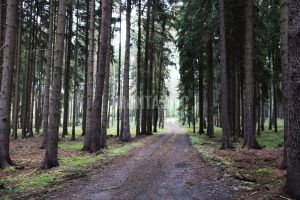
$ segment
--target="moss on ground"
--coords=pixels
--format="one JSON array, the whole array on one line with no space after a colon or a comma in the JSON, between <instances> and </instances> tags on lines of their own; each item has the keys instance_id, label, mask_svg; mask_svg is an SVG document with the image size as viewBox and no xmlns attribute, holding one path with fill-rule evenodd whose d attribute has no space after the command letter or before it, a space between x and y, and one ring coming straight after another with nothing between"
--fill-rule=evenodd
<instances>
[{"instance_id":1,"label":"moss on ground","mask_svg":"<svg viewBox=\"0 0 300 200\"><path fill-rule=\"evenodd\" d=\"M138 147L142 146L144 142L142 141L135 141L137 142L126 143L125 145L123 144L114 144L110 146L109 147L107 151L107 154L110 156L116 156L123 155L127 153L131 150L137 147Z\"/></svg>"},{"instance_id":2,"label":"moss on ground","mask_svg":"<svg viewBox=\"0 0 300 200\"><path fill-rule=\"evenodd\" d=\"M100 154L96 155L86 155L76 156L64 157L60 159L60 162L62 166L71 167L83 167L95 162L103 159L103 156Z\"/></svg>"},{"instance_id":3,"label":"moss on ground","mask_svg":"<svg viewBox=\"0 0 300 200\"><path fill-rule=\"evenodd\" d=\"M41 188L46 187L57 178L55 175L47 172L43 172L43 173L37 175L33 174L28 174L28 177L27 177L20 182L15 186L18 191L25 191L33 189Z\"/></svg>"},{"instance_id":4,"label":"moss on ground","mask_svg":"<svg viewBox=\"0 0 300 200\"><path fill-rule=\"evenodd\" d=\"M262 132L262 134L261 135L257 137L257 139L260 145L267 148L271 148L282 147L284 142L284 137L283 128L280 128L276 134L273 130L269 130Z\"/></svg>"},{"instance_id":5,"label":"moss on ground","mask_svg":"<svg viewBox=\"0 0 300 200\"><path fill-rule=\"evenodd\" d=\"M9 172L17 171L16 170L16 168L14 166L10 166L6 168L5 167L4 171Z\"/></svg>"},{"instance_id":6,"label":"moss on ground","mask_svg":"<svg viewBox=\"0 0 300 200\"><path fill-rule=\"evenodd\" d=\"M189 129L188 127L187 132L188 133L191 145L204 157L202 158L215 162L220 163L227 166L231 165L231 161L224 158L215 154L214 152L218 145L219 145L219 141L218 136L220 133L218 130L216 133L216 138L210 138L205 134L201 134L201 135L197 133L193 133L193 131L190 127Z\"/></svg>"},{"instance_id":7,"label":"moss on ground","mask_svg":"<svg viewBox=\"0 0 300 200\"><path fill-rule=\"evenodd\" d=\"M256 172L263 175L267 175L272 174L272 169L271 169L267 167L263 167L258 169L257 168Z\"/></svg>"},{"instance_id":8,"label":"moss on ground","mask_svg":"<svg viewBox=\"0 0 300 200\"><path fill-rule=\"evenodd\" d=\"M75 143L60 143L59 146L60 149L70 149L81 150L83 147L83 143L81 142L77 142Z\"/></svg>"},{"instance_id":9,"label":"moss on ground","mask_svg":"<svg viewBox=\"0 0 300 200\"><path fill-rule=\"evenodd\" d=\"M2 196L4 197L0 197L0 200L10 200L12 199L8 196Z\"/></svg>"}]
</instances>

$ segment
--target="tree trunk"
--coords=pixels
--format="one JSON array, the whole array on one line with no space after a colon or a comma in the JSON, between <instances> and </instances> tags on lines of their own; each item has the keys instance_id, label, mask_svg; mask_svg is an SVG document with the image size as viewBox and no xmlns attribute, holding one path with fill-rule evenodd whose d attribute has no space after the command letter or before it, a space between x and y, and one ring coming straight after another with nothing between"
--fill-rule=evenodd
<instances>
[{"instance_id":1,"label":"tree trunk","mask_svg":"<svg viewBox=\"0 0 300 200\"><path fill-rule=\"evenodd\" d=\"M254 124L254 119L255 121L254 114L254 79L253 72L254 74L253 59L253 51L254 31L253 26L254 4L253 0L247 0L246 15L246 33L245 40L246 38L245 45L245 89L244 112L244 121L245 125L244 130L244 145L246 145L250 148L259 149L261 148L256 139Z\"/></svg>"},{"instance_id":2,"label":"tree trunk","mask_svg":"<svg viewBox=\"0 0 300 200\"><path fill-rule=\"evenodd\" d=\"M73 77L74 75L73 93L73 107L72 126L72 135L71 139L73 142L76 138L76 114L79 106L77 104L77 91L78 87L77 76L78 58L78 47L79 49L78 42L78 34L79 16L79 0L77 0L76 7L76 23L75 42L75 50L74 54L75 58L74 71Z\"/></svg>"},{"instance_id":3,"label":"tree trunk","mask_svg":"<svg viewBox=\"0 0 300 200\"><path fill-rule=\"evenodd\" d=\"M193 133L196 133L196 122L195 117L196 119L195 110L195 87L193 83L193 88L192 95L193 93L192 102L192 117L193 129Z\"/></svg>"},{"instance_id":4,"label":"tree trunk","mask_svg":"<svg viewBox=\"0 0 300 200\"><path fill-rule=\"evenodd\" d=\"M234 141L237 142L239 141L240 131L240 93L239 86L240 88L239 81L239 68L240 70L240 66L237 61L235 69L235 75L234 73L235 79L234 77L235 85L234 83L235 87L234 102L235 102L234 107L235 105L234 112Z\"/></svg>"},{"instance_id":5,"label":"tree trunk","mask_svg":"<svg viewBox=\"0 0 300 200\"><path fill-rule=\"evenodd\" d=\"M299 114L300 112L300 100L299 96L300 82L300 45L300 11L299 13L300 6L300 1L296 0L288 0L288 19L289 23L288 30L288 68L284 68L289 71L283 73L287 75L286 92L283 93L287 95L287 109L288 115L287 121L288 123L286 137L287 135L288 139L286 143L287 159L287 174L286 187L285 185L286 192L296 199L300 199L300 161L299 157L300 153L300 130L299 132L300 122Z\"/></svg>"},{"instance_id":6,"label":"tree trunk","mask_svg":"<svg viewBox=\"0 0 300 200\"><path fill-rule=\"evenodd\" d=\"M210 138L214 138L214 122L213 118L214 112L213 93L214 72L213 65L213 43L212 38L210 38L207 44L208 70L207 74L208 78L207 82L207 134Z\"/></svg>"},{"instance_id":7,"label":"tree trunk","mask_svg":"<svg viewBox=\"0 0 300 200\"><path fill-rule=\"evenodd\" d=\"M16 66L15 85L14 91L15 91L14 103L13 114L13 131L12 135L14 139L17 139L18 135L17 133L18 123L19 105L19 96L20 98L19 90L20 72L20 66L22 62L21 57L21 44L22 26L23 25L22 22L23 22L22 15L22 5L23 4L19 3L18 17L17 19L19 20L18 23L17 42L16 59L15 63L16 62L15 66ZM0 15L1 17L1 13Z\"/></svg>"},{"instance_id":8,"label":"tree trunk","mask_svg":"<svg viewBox=\"0 0 300 200\"><path fill-rule=\"evenodd\" d=\"M147 133L147 109L148 107L147 102L148 98L147 95L148 76L149 58L149 44L150 26L150 16L151 4L151 0L147 0L147 17L145 27L145 53L144 62L143 85L143 103L142 112L141 129L141 133L142 135L146 135Z\"/></svg>"},{"instance_id":9,"label":"tree trunk","mask_svg":"<svg viewBox=\"0 0 300 200\"><path fill-rule=\"evenodd\" d=\"M140 97L141 81L141 42L142 33L141 28L141 24L142 18L141 20L142 15L141 4L141 0L139 0L138 3L138 30L137 49L137 77L136 94L137 94L136 99L136 136L139 136L140 134L140 105L141 101Z\"/></svg>"},{"instance_id":10,"label":"tree trunk","mask_svg":"<svg viewBox=\"0 0 300 200\"><path fill-rule=\"evenodd\" d=\"M119 16L120 22L119 39L119 58L118 75L118 87L117 96L118 100L117 105L117 136L121 135L120 134L120 115L121 107L120 109L121 93L121 61L122 51L121 53L122 47L122 28L121 30L122 22L122 1L120 1Z\"/></svg>"},{"instance_id":11,"label":"tree trunk","mask_svg":"<svg viewBox=\"0 0 300 200\"><path fill-rule=\"evenodd\" d=\"M88 52L88 59L87 80L87 104L86 113L85 132L84 145L83 150L87 151L91 151L92 136L93 126L93 84L94 64L94 57L95 41L94 37L95 33L95 0L91 0L90 3L89 12L90 10L89 17L90 17L89 22L89 32L88 39L89 37Z\"/></svg>"},{"instance_id":12,"label":"tree trunk","mask_svg":"<svg viewBox=\"0 0 300 200\"><path fill-rule=\"evenodd\" d=\"M101 148L106 148L107 146L106 140L107 134L107 128L109 127L108 114L109 100L109 96L110 90L109 92L110 86L110 70L111 48L111 43L108 43L107 50L106 67L104 85L103 106L102 117L102 122L101 141L101 145L100 143ZM110 42L112 33L111 32L111 26L109 26L109 31L108 42L109 40ZM110 8L111 14L112 12L112 8Z\"/></svg>"},{"instance_id":13,"label":"tree trunk","mask_svg":"<svg viewBox=\"0 0 300 200\"><path fill-rule=\"evenodd\" d=\"M124 142L129 142L131 139L130 129L129 112L129 80L130 60L130 44L131 30L130 32L131 24L131 0L127 0L126 19L126 35L125 52L124 71L123 92L123 104L122 108L123 116L123 123L122 121L123 132L122 136L120 139Z\"/></svg>"},{"instance_id":14,"label":"tree trunk","mask_svg":"<svg viewBox=\"0 0 300 200\"><path fill-rule=\"evenodd\" d=\"M88 67L89 63L88 62L89 52L88 48L89 44L89 30L90 12L90 8L89 10L90 4L90 0L86 0L86 14L85 33L85 58L84 79L84 88L83 105L83 109L82 128L82 136L86 135L85 134L86 128L87 102L87 91L88 73Z\"/></svg>"},{"instance_id":15,"label":"tree trunk","mask_svg":"<svg viewBox=\"0 0 300 200\"><path fill-rule=\"evenodd\" d=\"M3 67L2 65L4 57L4 47L3 49L5 42L5 37L6 13L6 4L7 6L6 0L4 0L1 2L0 13L0 48L0 67L0 86L1 88L2 73Z\"/></svg>"},{"instance_id":16,"label":"tree trunk","mask_svg":"<svg viewBox=\"0 0 300 200\"><path fill-rule=\"evenodd\" d=\"M46 151L43 164L42 164L41 168L50 168L58 166L58 136L60 120L60 102L61 98L62 76L62 69L64 49L64 41L66 14L66 0L59 0L58 17L58 22L56 35L55 50L55 58L53 74L53 80L50 95L49 119L48 132L48 137L47 142Z\"/></svg>"},{"instance_id":17,"label":"tree trunk","mask_svg":"<svg viewBox=\"0 0 300 200\"><path fill-rule=\"evenodd\" d=\"M111 0L102 0L102 12L101 33L100 46L98 58L100 62L98 68L96 79L96 85L94 102L93 107L93 113L92 117L93 121L92 132L92 140L91 151L94 152L98 152L100 149L101 122L101 115L102 101L104 85L105 72L107 61L106 63L107 55L107 46L110 42L109 38L111 22L111 10L110 12L111 4Z\"/></svg>"},{"instance_id":18,"label":"tree trunk","mask_svg":"<svg viewBox=\"0 0 300 200\"><path fill-rule=\"evenodd\" d=\"M220 66L221 64L221 107L222 105L221 114L221 118L222 124L221 122L223 137L222 149L234 148L233 147L230 137L231 135L230 121L229 110L229 83L227 71L227 66L226 49L226 45L225 24L225 17L224 0L219 0L220 18L220 43L221 61Z\"/></svg>"},{"instance_id":19,"label":"tree trunk","mask_svg":"<svg viewBox=\"0 0 300 200\"><path fill-rule=\"evenodd\" d=\"M264 108L265 104L263 100L264 99L261 99L261 124L260 122L261 126L261 131L262 131L266 130L264 129L265 117L265 106Z\"/></svg>"},{"instance_id":20,"label":"tree trunk","mask_svg":"<svg viewBox=\"0 0 300 200\"><path fill-rule=\"evenodd\" d=\"M17 0L11 0L7 2L6 19L6 29L5 44L3 62L3 67L1 84L0 107L0 114L1 118L0 123L0 168L4 168L9 166L13 164L9 154L9 147L10 125L11 104L12 96L12 91L13 71L15 59L15 51L17 28Z\"/></svg>"},{"instance_id":21,"label":"tree trunk","mask_svg":"<svg viewBox=\"0 0 300 200\"><path fill-rule=\"evenodd\" d=\"M22 139L27 138L27 133L29 129L30 108L30 104L31 98L30 99L31 83L31 67L33 58L32 57L34 37L34 31L32 19L33 19L32 15L33 9L32 1L28 7L30 7L31 15L30 13L28 24L29 22L30 32L28 37L27 46L28 44L26 56L27 60L26 67L24 72L24 76L25 76L23 85L24 85L22 97Z\"/></svg>"},{"instance_id":22,"label":"tree trunk","mask_svg":"<svg viewBox=\"0 0 300 200\"><path fill-rule=\"evenodd\" d=\"M273 118L274 128L274 132L276 133L278 132L277 125L277 88L276 84L275 75L273 75L273 116L272 120ZM273 74L277 73L275 71L275 55L272 56L273 64Z\"/></svg>"},{"instance_id":23,"label":"tree trunk","mask_svg":"<svg viewBox=\"0 0 300 200\"><path fill-rule=\"evenodd\" d=\"M258 94L257 95L257 100L256 115L255 128L257 123L257 136L260 136L261 134L261 105L262 107L261 102L261 94L262 96L260 88L258 85L257 90Z\"/></svg>"},{"instance_id":24,"label":"tree trunk","mask_svg":"<svg viewBox=\"0 0 300 200\"><path fill-rule=\"evenodd\" d=\"M46 81L44 94L43 105L43 115L42 113L43 119L43 141L41 147L42 149L46 148L47 140L48 136L48 126L49 106L49 98L51 79L52 58L53 42L53 17L54 5L53 0L50 0L50 11L49 15L50 17L49 21L48 38L48 44L47 55L46 72Z\"/></svg>"},{"instance_id":25,"label":"tree trunk","mask_svg":"<svg viewBox=\"0 0 300 200\"><path fill-rule=\"evenodd\" d=\"M286 169L287 167L287 151L286 151L288 135L288 120L289 116L288 107L288 88L287 90L288 84L288 67L289 69L288 62L288 4L287 0L280 0L281 12L281 23L280 27L281 37L281 60L282 80L283 88L282 86L283 96L283 105L284 125L284 156L282 165L282 169Z\"/></svg>"},{"instance_id":26,"label":"tree trunk","mask_svg":"<svg viewBox=\"0 0 300 200\"><path fill-rule=\"evenodd\" d=\"M198 62L199 68L199 102L199 134L204 134L204 92L203 75L203 70L204 66L203 61L203 53L201 48L199 55L199 64Z\"/></svg>"},{"instance_id":27,"label":"tree trunk","mask_svg":"<svg viewBox=\"0 0 300 200\"><path fill-rule=\"evenodd\" d=\"M64 74L64 106L63 125L63 131L62 136L64 139L65 135L68 135L68 129L69 109L69 101L70 91L69 93L70 87L70 67L72 56L72 40L73 32L72 28L73 22L73 0L69 0L68 5L67 14L68 12L68 25L67 44L67 53L65 69Z\"/></svg>"},{"instance_id":28,"label":"tree trunk","mask_svg":"<svg viewBox=\"0 0 300 200\"><path fill-rule=\"evenodd\" d=\"M35 2L35 4L33 8L33 12L32 14L34 15L33 20L33 27L32 25L33 33L33 37L31 53L30 63L31 67L29 78L30 82L29 83L28 94L27 94L29 99L28 103L29 115L28 119L29 121L28 131L29 133L28 137L33 137L33 121L34 113L33 115L34 110L35 94L36 79L37 55L38 35L37 23L38 13L35 11L37 6L37 2Z\"/></svg>"},{"instance_id":29,"label":"tree trunk","mask_svg":"<svg viewBox=\"0 0 300 200\"><path fill-rule=\"evenodd\" d=\"M269 125L268 129L271 130L272 130L273 123L272 116L272 88L270 88L271 94L269 100L270 98L269 107Z\"/></svg>"},{"instance_id":30,"label":"tree trunk","mask_svg":"<svg viewBox=\"0 0 300 200\"><path fill-rule=\"evenodd\" d=\"M154 41L155 31L154 33L155 25L154 21L155 19L155 0L152 0L152 5L151 26L149 42L150 46L149 51L149 57L148 76L148 83L147 85L148 89L147 95L148 93L147 99L148 103L147 101L147 130L146 134L148 135L152 135L152 126L153 110L152 106L153 102L153 77L154 57Z\"/></svg>"}]
</instances>

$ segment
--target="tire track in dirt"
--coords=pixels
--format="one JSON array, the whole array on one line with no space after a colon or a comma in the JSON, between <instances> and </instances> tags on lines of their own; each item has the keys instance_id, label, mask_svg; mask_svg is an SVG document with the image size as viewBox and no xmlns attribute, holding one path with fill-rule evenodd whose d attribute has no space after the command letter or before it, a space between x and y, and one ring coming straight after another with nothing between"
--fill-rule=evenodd
<instances>
[{"instance_id":1,"label":"tire track in dirt","mask_svg":"<svg viewBox=\"0 0 300 200\"><path fill-rule=\"evenodd\" d=\"M183 129L178 126L175 120L168 120L166 124L168 130L166 134L156 136L147 141L144 146L136 149L128 155L122 158L114 160L116 161L109 165L100 173L96 173L92 176L87 178L72 186L65 188L65 192L61 192L51 195L50 199L83 199L120 200L124 199L129 200L134 199L149 200L170 199L168 200L196 199L210 199L234 199L232 187L226 183L219 180L220 174L210 166L206 164L188 142L188 138Z\"/></svg>"}]
</instances>

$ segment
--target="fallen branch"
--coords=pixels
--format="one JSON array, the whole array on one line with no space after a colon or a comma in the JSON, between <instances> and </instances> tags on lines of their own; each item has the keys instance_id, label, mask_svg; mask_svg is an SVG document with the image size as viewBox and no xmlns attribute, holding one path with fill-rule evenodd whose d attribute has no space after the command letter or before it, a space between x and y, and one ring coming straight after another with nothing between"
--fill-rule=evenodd
<instances>
[{"instance_id":1,"label":"fallen branch","mask_svg":"<svg viewBox=\"0 0 300 200\"><path fill-rule=\"evenodd\" d=\"M234 175L233 177L238 180L248 182L256 183L258 181L256 179L247 177L243 175Z\"/></svg>"},{"instance_id":2,"label":"fallen branch","mask_svg":"<svg viewBox=\"0 0 300 200\"><path fill-rule=\"evenodd\" d=\"M285 197L281 195L280 194L280 198L287 200L292 200L292 199Z\"/></svg>"}]
</instances>

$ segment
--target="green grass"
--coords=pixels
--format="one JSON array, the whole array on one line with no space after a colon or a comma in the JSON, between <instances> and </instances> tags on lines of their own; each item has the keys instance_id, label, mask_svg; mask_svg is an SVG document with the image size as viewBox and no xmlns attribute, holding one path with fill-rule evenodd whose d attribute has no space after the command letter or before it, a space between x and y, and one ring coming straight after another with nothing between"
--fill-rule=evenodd
<instances>
[{"instance_id":1,"label":"green grass","mask_svg":"<svg viewBox=\"0 0 300 200\"><path fill-rule=\"evenodd\" d=\"M10 166L6 168L5 167L4 171L9 172L17 171L16 170L14 166Z\"/></svg>"},{"instance_id":2,"label":"green grass","mask_svg":"<svg viewBox=\"0 0 300 200\"><path fill-rule=\"evenodd\" d=\"M143 145L143 141L137 141L135 142L127 143L124 145L118 144L114 144L110 146L109 147L107 151L108 155L113 156L118 156L123 155L127 153L133 149L137 147L139 147Z\"/></svg>"},{"instance_id":3,"label":"green grass","mask_svg":"<svg viewBox=\"0 0 300 200\"><path fill-rule=\"evenodd\" d=\"M188 133L191 145L203 156L203 158L213 162L216 162L222 164L226 166L230 166L231 165L231 161L224 158L220 156L217 156L214 152L217 147L218 149L220 145L221 129L219 128L215 128L215 134L216 138L209 138L206 134L202 134L200 135L197 133L193 133L193 128L190 128L186 127L187 133Z\"/></svg>"},{"instance_id":4,"label":"green grass","mask_svg":"<svg viewBox=\"0 0 300 200\"><path fill-rule=\"evenodd\" d=\"M10 200L12 199L8 196L2 196L1 198L0 196L0 200Z\"/></svg>"},{"instance_id":5,"label":"green grass","mask_svg":"<svg viewBox=\"0 0 300 200\"><path fill-rule=\"evenodd\" d=\"M83 147L83 143L75 142L77 143L60 143L59 146L60 149L70 149L81 150Z\"/></svg>"},{"instance_id":6,"label":"green grass","mask_svg":"<svg viewBox=\"0 0 300 200\"><path fill-rule=\"evenodd\" d=\"M261 135L257 137L257 139L260 145L267 148L275 148L281 146L283 146L284 138L284 136L283 129L279 129L277 133L274 133L274 131L263 131Z\"/></svg>"},{"instance_id":7,"label":"green grass","mask_svg":"<svg viewBox=\"0 0 300 200\"><path fill-rule=\"evenodd\" d=\"M38 175L35 175L33 174L26 178L20 182L15 186L18 191L23 191L33 189L46 187L58 177L50 173L45 172Z\"/></svg>"},{"instance_id":8,"label":"green grass","mask_svg":"<svg viewBox=\"0 0 300 200\"><path fill-rule=\"evenodd\" d=\"M95 162L103 159L103 156L100 154L96 155L86 155L78 156L64 157L60 159L60 162L62 166L71 167L83 167Z\"/></svg>"},{"instance_id":9,"label":"green grass","mask_svg":"<svg viewBox=\"0 0 300 200\"><path fill-rule=\"evenodd\" d=\"M222 129L218 127L214 127L215 137L217 138L209 138L204 134L200 135L197 133L193 133L193 127L188 127L188 125L184 125L183 127L185 128L189 136L192 145L205 159L212 160L219 162L226 165L230 165L232 161L228 160L227 160L222 157L215 155L214 152L215 149L219 149L221 147L222 135ZM266 122L265 127L265 131L262 132L260 136L257 136L257 139L260 145L266 148L275 148L283 145L284 138L283 129L283 120L278 119L278 132L276 133L272 130L267 130L267 119ZM238 149L242 148L243 143L243 139L241 137L239 143L234 143L235 148ZM198 131L198 123L196 126L196 131ZM206 130L203 131L206 133Z\"/></svg>"},{"instance_id":10,"label":"green grass","mask_svg":"<svg viewBox=\"0 0 300 200\"><path fill-rule=\"evenodd\" d=\"M271 169L267 167L262 167L264 168L260 168L256 170L256 172L261 174L264 175L268 175L272 173L272 170Z\"/></svg>"},{"instance_id":11,"label":"green grass","mask_svg":"<svg viewBox=\"0 0 300 200\"><path fill-rule=\"evenodd\" d=\"M273 128L273 130L268 130L268 124L269 120L267 118L264 125L264 127L265 131L262 131L261 135L256 137L260 145L266 148L275 148L281 146L283 146L284 140L284 122L282 119L278 119L277 123L278 127L278 131L279 132L275 133Z\"/></svg>"}]
</instances>

